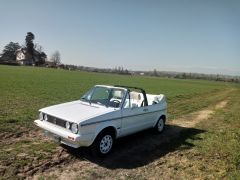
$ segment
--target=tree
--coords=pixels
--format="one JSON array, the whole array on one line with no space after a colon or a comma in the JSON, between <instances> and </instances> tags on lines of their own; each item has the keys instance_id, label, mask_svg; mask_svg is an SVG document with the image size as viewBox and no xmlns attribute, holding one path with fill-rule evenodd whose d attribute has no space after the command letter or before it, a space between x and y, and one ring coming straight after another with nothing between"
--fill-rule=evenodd
<instances>
[{"instance_id":1,"label":"tree","mask_svg":"<svg viewBox=\"0 0 240 180\"><path fill-rule=\"evenodd\" d=\"M34 34L31 32L27 32L26 38L25 39L25 43L27 48L27 52L31 55L31 57L35 63L34 56L34 45L33 41L35 38Z\"/></svg>"},{"instance_id":2,"label":"tree","mask_svg":"<svg viewBox=\"0 0 240 180\"><path fill-rule=\"evenodd\" d=\"M34 45L34 49L40 53L43 52L43 47L40 45L36 43Z\"/></svg>"},{"instance_id":3,"label":"tree","mask_svg":"<svg viewBox=\"0 0 240 180\"><path fill-rule=\"evenodd\" d=\"M4 61L16 61L16 53L15 53L17 49L21 48L21 45L20 47L19 43L10 42L10 43L5 46L3 50L1 55L1 59Z\"/></svg>"},{"instance_id":4,"label":"tree","mask_svg":"<svg viewBox=\"0 0 240 180\"><path fill-rule=\"evenodd\" d=\"M40 60L39 64L42 65L40 64L45 64L45 59L47 58L47 54L46 56L45 52L41 52L40 55Z\"/></svg>"},{"instance_id":5,"label":"tree","mask_svg":"<svg viewBox=\"0 0 240 180\"><path fill-rule=\"evenodd\" d=\"M183 73L182 76L183 79L186 79L187 78L187 74L185 73Z\"/></svg>"},{"instance_id":6,"label":"tree","mask_svg":"<svg viewBox=\"0 0 240 180\"><path fill-rule=\"evenodd\" d=\"M40 65L41 65L45 64L45 60L47 57L46 53L43 51L43 47L41 45L37 44L36 45L35 43L34 48L39 54L38 53L39 58L38 56L39 61L37 62L35 62L37 66Z\"/></svg>"},{"instance_id":7,"label":"tree","mask_svg":"<svg viewBox=\"0 0 240 180\"><path fill-rule=\"evenodd\" d=\"M43 52L40 53L36 55L38 55L38 61L35 62L35 65L38 66L45 64L45 59L46 61L47 55Z\"/></svg>"},{"instance_id":8,"label":"tree","mask_svg":"<svg viewBox=\"0 0 240 180\"><path fill-rule=\"evenodd\" d=\"M158 73L156 69L154 69L153 74L153 76L158 76Z\"/></svg>"},{"instance_id":9,"label":"tree","mask_svg":"<svg viewBox=\"0 0 240 180\"><path fill-rule=\"evenodd\" d=\"M52 55L50 59L53 63L54 62L55 65L60 65L61 63L61 59L60 52L59 51L55 51Z\"/></svg>"}]
</instances>

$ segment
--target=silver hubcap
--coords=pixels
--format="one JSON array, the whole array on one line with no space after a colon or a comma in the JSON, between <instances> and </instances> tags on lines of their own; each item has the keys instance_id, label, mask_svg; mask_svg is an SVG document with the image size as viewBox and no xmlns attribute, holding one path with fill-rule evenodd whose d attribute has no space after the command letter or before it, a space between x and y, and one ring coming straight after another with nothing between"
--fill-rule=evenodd
<instances>
[{"instance_id":1,"label":"silver hubcap","mask_svg":"<svg viewBox=\"0 0 240 180\"><path fill-rule=\"evenodd\" d=\"M106 135L101 139L100 144L100 151L102 154L106 154L107 153L111 150L113 142L112 136L108 135Z\"/></svg>"},{"instance_id":2,"label":"silver hubcap","mask_svg":"<svg viewBox=\"0 0 240 180\"><path fill-rule=\"evenodd\" d=\"M162 131L164 127L164 123L163 119L160 119L158 122L158 131L161 132Z\"/></svg>"}]
</instances>

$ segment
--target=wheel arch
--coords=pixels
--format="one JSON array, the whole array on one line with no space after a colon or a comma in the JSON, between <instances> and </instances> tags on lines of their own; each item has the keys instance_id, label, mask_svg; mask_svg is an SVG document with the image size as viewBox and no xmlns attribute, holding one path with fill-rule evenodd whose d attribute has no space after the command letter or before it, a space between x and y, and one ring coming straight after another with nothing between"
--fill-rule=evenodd
<instances>
[{"instance_id":1,"label":"wheel arch","mask_svg":"<svg viewBox=\"0 0 240 180\"><path fill-rule=\"evenodd\" d=\"M104 132L109 131L113 133L114 137L115 140L117 136L117 131L116 127L115 127L111 125L106 125L108 126L103 126L99 128L98 129L95 134L95 136L93 142L94 142L99 135Z\"/></svg>"},{"instance_id":2,"label":"wheel arch","mask_svg":"<svg viewBox=\"0 0 240 180\"><path fill-rule=\"evenodd\" d=\"M154 126L155 128L158 122L161 118L164 120L164 124L166 122L166 118L167 118L165 114L161 114L161 115L156 122Z\"/></svg>"},{"instance_id":3,"label":"wheel arch","mask_svg":"<svg viewBox=\"0 0 240 180\"><path fill-rule=\"evenodd\" d=\"M108 126L106 127L101 129L101 131L99 131L98 135L103 132L108 131L112 132L114 136L115 139L117 135L117 131L115 127L113 126Z\"/></svg>"}]
</instances>

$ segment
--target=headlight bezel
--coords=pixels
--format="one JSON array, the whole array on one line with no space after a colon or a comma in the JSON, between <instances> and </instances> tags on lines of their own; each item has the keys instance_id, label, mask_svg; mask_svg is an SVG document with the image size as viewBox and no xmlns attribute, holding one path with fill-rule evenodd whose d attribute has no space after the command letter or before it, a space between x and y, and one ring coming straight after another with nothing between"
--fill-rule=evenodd
<instances>
[{"instance_id":1,"label":"headlight bezel","mask_svg":"<svg viewBox=\"0 0 240 180\"><path fill-rule=\"evenodd\" d=\"M47 114L43 114L43 119L44 121L48 121L48 115Z\"/></svg>"},{"instance_id":2,"label":"headlight bezel","mask_svg":"<svg viewBox=\"0 0 240 180\"><path fill-rule=\"evenodd\" d=\"M66 129L71 130L71 123L67 121L66 120L65 127Z\"/></svg>"},{"instance_id":3,"label":"headlight bezel","mask_svg":"<svg viewBox=\"0 0 240 180\"><path fill-rule=\"evenodd\" d=\"M43 121L43 112L39 112L39 120Z\"/></svg>"},{"instance_id":4,"label":"headlight bezel","mask_svg":"<svg viewBox=\"0 0 240 180\"><path fill-rule=\"evenodd\" d=\"M71 125L71 129L72 133L77 134L79 130L78 128L78 124L76 123L72 123Z\"/></svg>"}]
</instances>

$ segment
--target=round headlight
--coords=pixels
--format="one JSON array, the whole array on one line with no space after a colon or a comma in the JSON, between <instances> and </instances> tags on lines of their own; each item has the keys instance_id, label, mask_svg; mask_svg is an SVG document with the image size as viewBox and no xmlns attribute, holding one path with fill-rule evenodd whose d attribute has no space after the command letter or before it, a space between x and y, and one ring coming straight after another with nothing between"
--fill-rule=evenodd
<instances>
[{"instance_id":1,"label":"round headlight","mask_svg":"<svg viewBox=\"0 0 240 180\"><path fill-rule=\"evenodd\" d=\"M68 122L66 122L65 127L68 129L70 129L70 123Z\"/></svg>"},{"instance_id":2,"label":"round headlight","mask_svg":"<svg viewBox=\"0 0 240 180\"><path fill-rule=\"evenodd\" d=\"M43 113L41 111L39 114L39 120L43 120Z\"/></svg>"},{"instance_id":3,"label":"round headlight","mask_svg":"<svg viewBox=\"0 0 240 180\"><path fill-rule=\"evenodd\" d=\"M78 131L78 124L74 123L73 123L71 127L72 132L76 134Z\"/></svg>"},{"instance_id":4,"label":"round headlight","mask_svg":"<svg viewBox=\"0 0 240 180\"><path fill-rule=\"evenodd\" d=\"M43 117L43 118L46 122L48 119L47 114L44 114Z\"/></svg>"}]
</instances>

